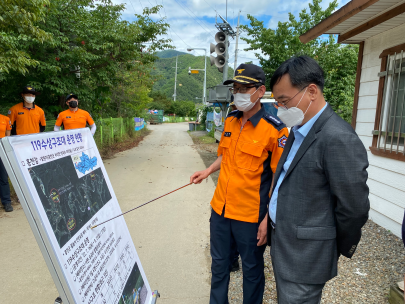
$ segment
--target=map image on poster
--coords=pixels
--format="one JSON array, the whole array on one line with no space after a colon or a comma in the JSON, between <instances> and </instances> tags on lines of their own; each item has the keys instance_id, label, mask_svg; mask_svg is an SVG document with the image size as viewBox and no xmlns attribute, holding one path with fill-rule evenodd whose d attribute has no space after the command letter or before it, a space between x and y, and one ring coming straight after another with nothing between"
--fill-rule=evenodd
<instances>
[{"instance_id":1,"label":"map image on poster","mask_svg":"<svg viewBox=\"0 0 405 304\"><path fill-rule=\"evenodd\" d=\"M102 170L98 168L93 171L91 171L97 164L97 158L89 157L86 152L82 152L78 163L73 163L72 157L68 156L49 162L28 169L56 238L61 248L112 198L104 177Z\"/></svg>"}]
</instances>

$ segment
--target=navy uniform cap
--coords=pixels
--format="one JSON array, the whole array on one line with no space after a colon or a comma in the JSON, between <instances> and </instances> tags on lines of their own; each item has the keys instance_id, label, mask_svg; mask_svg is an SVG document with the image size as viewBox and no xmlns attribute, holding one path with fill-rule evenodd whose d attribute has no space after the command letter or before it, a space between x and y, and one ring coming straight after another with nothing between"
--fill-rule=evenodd
<instances>
[{"instance_id":1,"label":"navy uniform cap","mask_svg":"<svg viewBox=\"0 0 405 304\"><path fill-rule=\"evenodd\" d=\"M67 101L72 98L78 99L78 96L72 93L70 95L69 93L66 97L66 101Z\"/></svg>"},{"instance_id":2,"label":"navy uniform cap","mask_svg":"<svg viewBox=\"0 0 405 304\"><path fill-rule=\"evenodd\" d=\"M41 93L35 90L36 89L30 86L25 86L27 87L24 87L21 93L23 94L27 94L40 95Z\"/></svg>"},{"instance_id":3,"label":"navy uniform cap","mask_svg":"<svg viewBox=\"0 0 405 304\"><path fill-rule=\"evenodd\" d=\"M222 84L227 85L232 83L249 84L264 85L265 83L265 76L264 72L262 68L253 64L242 64L238 66L238 67L235 71L234 78L232 79L227 80Z\"/></svg>"}]
</instances>

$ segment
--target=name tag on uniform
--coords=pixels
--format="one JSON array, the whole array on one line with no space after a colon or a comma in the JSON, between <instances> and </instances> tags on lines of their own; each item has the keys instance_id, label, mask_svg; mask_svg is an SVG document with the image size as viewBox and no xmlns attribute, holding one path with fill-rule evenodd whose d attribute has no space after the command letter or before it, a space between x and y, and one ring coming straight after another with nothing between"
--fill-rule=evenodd
<instances>
[{"instance_id":1,"label":"name tag on uniform","mask_svg":"<svg viewBox=\"0 0 405 304\"><path fill-rule=\"evenodd\" d=\"M224 135L224 137L231 137L231 132L225 132Z\"/></svg>"},{"instance_id":2,"label":"name tag on uniform","mask_svg":"<svg viewBox=\"0 0 405 304\"><path fill-rule=\"evenodd\" d=\"M24 112L18 112L18 115L20 115L24 114Z\"/></svg>"},{"instance_id":3,"label":"name tag on uniform","mask_svg":"<svg viewBox=\"0 0 405 304\"><path fill-rule=\"evenodd\" d=\"M71 118L71 116L66 116L66 118Z\"/></svg>"}]
</instances>

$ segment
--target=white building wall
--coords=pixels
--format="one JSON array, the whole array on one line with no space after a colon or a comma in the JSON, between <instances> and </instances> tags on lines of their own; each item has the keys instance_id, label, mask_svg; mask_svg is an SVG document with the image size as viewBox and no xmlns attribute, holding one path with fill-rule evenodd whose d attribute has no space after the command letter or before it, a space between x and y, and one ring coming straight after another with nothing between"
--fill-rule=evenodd
<instances>
[{"instance_id":1,"label":"white building wall","mask_svg":"<svg viewBox=\"0 0 405 304\"><path fill-rule=\"evenodd\" d=\"M370 189L370 201L371 207L370 214L370 218L379 225L389 230L399 237L401 237L401 227L405 206L405 162L376 156L371 153L369 148L372 144L372 132L374 127L379 80L378 73L380 72L381 62L379 56L383 50L401 44L405 43L405 24L370 38L365 41L364 47L362 68L359 93L358 109L356 123L356 131L366 148L368 152L369 161L370 165L368 171L369 174L368 185Z\"/></svg>"}]
</instances>

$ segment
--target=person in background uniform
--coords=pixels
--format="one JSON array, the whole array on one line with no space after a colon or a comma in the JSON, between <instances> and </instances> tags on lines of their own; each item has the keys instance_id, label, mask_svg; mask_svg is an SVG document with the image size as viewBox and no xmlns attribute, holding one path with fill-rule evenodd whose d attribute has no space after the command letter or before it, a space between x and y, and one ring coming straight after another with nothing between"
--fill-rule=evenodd
<instances>
[{"instance_id":1,"label":"person in background uniform","mask_svg":"<svg viewBox=\"0 0 405 304\"><path fill-rule=\"evenodd\" d=\"M0 200L4 207L6 212L11 212L13 211L13 207L11 206L10 191L7 172L1 159L0 160ZM6 136L10 136L12 128L11 122L9 118L7 116L1 115L0 116L0 138L2 138Z\"/></svg>"},{"instance_id":2,"label":"person in background uniform","mask_svg":"<svg viewBox=\"0 0 405 304\"><path fill-rule=\"evenodd\" d=\"M292 131L287 141L276 171L269 209L268 239L277 289L278 304L317 304L321 303L322 291L326 282L336 276L339 256L352 257L361 238L361 229L367 220L370 206L369 199L369 189L366 182L368 175L366 170L369 164L365 147L351 126L336 114L323 97L324 72L315 60L307 56L289 58L274 73L269 83L278 104L278 116Z\"/></svg>"},{"instance_id":3,"label":"person in background uniform","mask_svg":"<svg viewBox=\"0 0 405 304\"><path fill-rule=\"evenodd\" d=\"M34 102L37 95L41 94L32 87L28 86L23 88L21 95L24 101L15 105L9 110L8 115L13 126L11 134L14 135L20 135L37 133L45 131L46 122L45 115L44 111L38 106Z\"/></svg>"},{"instance_id":4,"label":"person in background uniform","mask_svg":"<svg viewBox=\"0 0 405 304\"><path fill-rule=\"evenodd\" d=\"M58 115L54 128L54 131L59 131L62 125L63 125L64 130L76 129L81 128L86 128L86 123L90 125L92 135L94 136L96 129L96 125L90 114L86 111L78 108L78 96L72 93L72 94L67 95L66 100L66 104L68 105L69 109L62 112ZM56 297L54 304L61 304L63 300L59 297Z\"/></svg>"},{"instance_id":5,"label":"person in background uniform","mask_svg":"<svg viewBox=\"0 0 405 304\"><path fill-rule=\"evenodd\" d=\"M70 109L64 111L59 114L54 127L54 131L59 131L62 125L65 130L82 128L86 128L86 122L90 126L92 135L94 136L96 129L96 125L90 114L86 111L78 108L78 96L74 94L69 94L66 98L66 103Z\"/></svg>"},{"instance_id":6,"label":"person in background uniform","mask_svg":"<svg viewBox=\"0 0 405 304\"><path fill-rule=\"evenodd\" d=\"M210 299L211 304L228 304L228 288L230 277L230 266L232 262L232 241L235 241L242 261L243 279L243 304L257 304L262 303L265 284L263 255L266 247L267 227L267 211L272 178L283 150L288 135L288 131L284 124L278 119L265 112L260 100L265 94L265 74L261 68L252 64L242 64L238 68L233 79L225 81L225 85L233 83L234 102L238 110L229 114L224 123L224 130L219 144L217 160L208 168L202 171L195 172L190 178L190 182L198 184L212 173L221 169L216 189L211 204L212 209L210 223L210 239L212 263L211 268L212 273Z\"/></svg>"}]
</instances>

